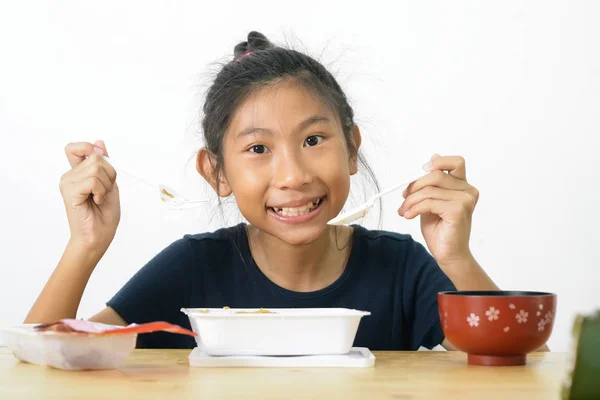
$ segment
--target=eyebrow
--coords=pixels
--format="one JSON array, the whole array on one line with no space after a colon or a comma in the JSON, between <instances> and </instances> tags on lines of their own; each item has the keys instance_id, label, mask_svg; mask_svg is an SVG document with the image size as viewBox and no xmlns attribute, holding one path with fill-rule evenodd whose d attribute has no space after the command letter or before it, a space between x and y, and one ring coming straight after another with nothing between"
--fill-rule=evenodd
<instances>
[{"instance_id":1,"label":"eyebrow","mask_svg":"<svg viewBox=\"0 0 600 400\"><path fill-rule=\"evenodd\" d=\"M312 125L320 123L330 123L331 119L327 117L319 115L313 115L305 120L298 124L296 131L301 131L305 130ZM270 130L265 128L259 127L250 127L243 130L236 135L237 139L253 134L260 133L268 135L272 135L274 133Z\"/></svg>"}]
</instances>

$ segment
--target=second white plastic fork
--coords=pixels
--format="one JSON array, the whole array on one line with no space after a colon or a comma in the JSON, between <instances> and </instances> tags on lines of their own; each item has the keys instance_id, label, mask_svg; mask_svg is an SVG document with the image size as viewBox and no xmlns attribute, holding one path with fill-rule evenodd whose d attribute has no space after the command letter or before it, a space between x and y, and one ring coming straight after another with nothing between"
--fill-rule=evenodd
<instances>
[{"instance_id":1,"label":"second white plastic fork","mask_svg":"<svg viewBox=\"0 0 600 400\"><path fill-rule=\"evenodd\" d=\"M175 190L164 184L154 184L149 182L144 179L139 177L124 170L115 165L114 160L107 157L103 158L119 172L128 176L146 185L158 190L161 201L170 208L179 210L193 208L201 206L207 202L207 200L195 200L189 199L178 194Z\"/></svg>"},{"instance_id":2,"label":"second white plastic fork","mask_svg":"<svg viewBox=\"0 0 600 400\"><path fill-rule=\"evenodd\" d=\"M374 195L370 198L362 205L340 215L328 222L329 225L343 225L348 224L366 216L377 200L386 195L400 189L406 187L424 175L425 173L422 174L410 180L397 185L382 191Z\"/></svg>"}]
</instances>

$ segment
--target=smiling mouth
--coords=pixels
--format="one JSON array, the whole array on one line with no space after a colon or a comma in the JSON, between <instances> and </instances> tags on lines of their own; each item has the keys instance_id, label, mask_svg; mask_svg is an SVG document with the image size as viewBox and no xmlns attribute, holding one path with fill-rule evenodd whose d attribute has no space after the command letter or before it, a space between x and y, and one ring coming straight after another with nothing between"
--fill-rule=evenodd
<instances>
[{"instance_id":1,"label":"smiling mouth","mask_svg":"<svg viewBox=\"0 0 600 400\"><path fill-rule=\"evenodd\" d=\"M325 197L321 197L315 202L309 202L303 206L297 207L285 207L281 208L273 207L267 207L271 210L277 214L284 217L296 217L305 215L317 209L322 203Z\"/></svg>"}]
</instances>

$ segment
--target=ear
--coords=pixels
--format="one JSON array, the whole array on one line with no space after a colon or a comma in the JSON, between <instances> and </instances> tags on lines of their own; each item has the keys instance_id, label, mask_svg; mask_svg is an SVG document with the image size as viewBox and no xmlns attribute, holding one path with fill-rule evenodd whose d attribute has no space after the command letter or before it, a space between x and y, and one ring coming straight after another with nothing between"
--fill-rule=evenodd
<instances>
[{"instance_id":1,"label":"ear","mask_svg":"<svg viewBox=\"0 0 600 400\"><path fill-rule=\"evenodd\" d=\"M217 171L217 168L215 156L204 147L199 152L197 156L196 169L211 186L220 197L226 197L232 194L232 191L222 172Z\"/></svg>"},{"instance_id":2,"label":"ear","mask_svg":"<svg viewBox=\"0 0 600 400\"><path fill-rule=\"evenodd\" d=\"M355 123L352 130L352 137L354 146L356 150L356 154L350 156L349 161L349 165L350 175L355 175L358 171L358 153L362 140L359 128Z\"/></svg>"}]
</instances>

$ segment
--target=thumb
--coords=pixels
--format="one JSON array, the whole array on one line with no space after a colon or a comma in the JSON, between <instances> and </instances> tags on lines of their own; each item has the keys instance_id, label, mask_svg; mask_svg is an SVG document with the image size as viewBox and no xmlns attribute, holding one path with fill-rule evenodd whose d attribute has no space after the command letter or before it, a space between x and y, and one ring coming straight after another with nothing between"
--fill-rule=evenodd
<instances>
[{"instance_id":1,"label":"thumb","mask_svg":"<svg viewBox=\"0 0 600 400\"><path fill-rule=\"evenodd\" d=\"M106 149L106 146L103 140L97 140L94 142L94 146L95 146L102 149L104 153L104 155L108 157L108 153Z\"/></svg>"}]
</instances>

